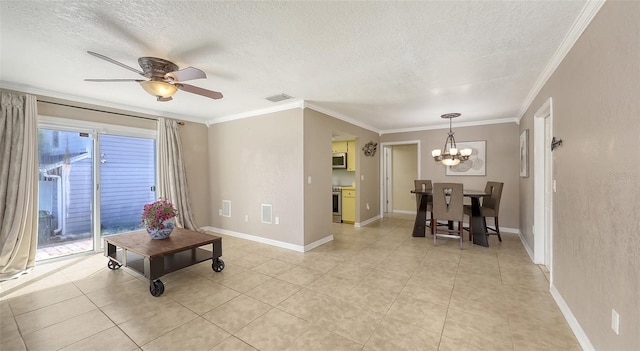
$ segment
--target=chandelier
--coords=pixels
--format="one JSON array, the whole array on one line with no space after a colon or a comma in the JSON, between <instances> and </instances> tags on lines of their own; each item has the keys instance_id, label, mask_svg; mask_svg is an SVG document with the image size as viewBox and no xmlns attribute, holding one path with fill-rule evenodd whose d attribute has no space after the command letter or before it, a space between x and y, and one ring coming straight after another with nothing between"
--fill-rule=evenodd
<instances>
[{"instance_id":1,"label":"chandelier","mask_svg":"<svg viewBox=\"0 0 640 351\"><path fill-rule=\"evenodd\" d=\"M458 164L462 161L467 161L472 152L472 150L468 148L458 150L451 127L452 119L460 116L460 113L449 113L441 116L440 118L449 119L450 123L450 127L446 141L443 149L435 149L432 151L432 155L435 161L440 162L448 166L453 166Z\"/></svg>"}]
</instances>

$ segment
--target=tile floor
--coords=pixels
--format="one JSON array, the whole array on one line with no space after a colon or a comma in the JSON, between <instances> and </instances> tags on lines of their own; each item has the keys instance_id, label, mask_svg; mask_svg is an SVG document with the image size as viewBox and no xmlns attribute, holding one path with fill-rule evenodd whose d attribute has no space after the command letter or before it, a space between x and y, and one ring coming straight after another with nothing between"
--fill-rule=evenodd
<instances>
[{"instance_id":1,"label":"tile floor","mask_svg":"<svg viewBox=\"0 0 640 351\"><path fill-rule=\"evenodd\" d=\"M518 237L505 233L501 244L494 235L490 239L491 248L477 247L465 241L465 250L459 250L457 240L440 239L436 248L430 238L411 238L412 216L394 216L361 228L334 223L335 240L306 253L299 253L223 235L223 258L227 266L222 273L214 273L209 261L164 276L165 292L160 298L149 295L147 280L125 267L113 272L106 267L107 259L100 253L36 266L35 270L19 279L0 283L0 349L5 350L240 350L581 350L579 345L548 291L548 282L543 271L530 261Z\"/></svg>"}]
</instances>

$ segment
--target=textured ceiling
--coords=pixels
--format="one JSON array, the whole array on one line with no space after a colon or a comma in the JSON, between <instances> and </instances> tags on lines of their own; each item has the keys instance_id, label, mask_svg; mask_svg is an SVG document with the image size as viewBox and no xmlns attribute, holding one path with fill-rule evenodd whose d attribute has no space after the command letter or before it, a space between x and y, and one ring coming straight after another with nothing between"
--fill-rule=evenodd
<instances>
[{"instance_id":1,"label":"textured ceiling","mask_svg":"<svg viewBox=\"0 0 640 351\"><path fill-rule=\"evenodd\" d=\"M271 108L293 101L269 102L266 97L283 93L380 131L416 128L443 124L440 114L451 112L463 113L455 122L476 122L517 118L531 90L585 6L586 1L549 1L333 2L93 1L1 1L0 6L0 79L4 86L54 93L64 97L172 117L209 122L256 110ZM224 99L214 100L179 91L171 102L158 102L135 83L84 83L83 78L141 78L133 72L86 54L87 50L94 51L136 68L138 56L154 56L171 60L181 67L194 66L205 71L209 78L188 83L224 93Z\"/></svg>"}]
</instances>

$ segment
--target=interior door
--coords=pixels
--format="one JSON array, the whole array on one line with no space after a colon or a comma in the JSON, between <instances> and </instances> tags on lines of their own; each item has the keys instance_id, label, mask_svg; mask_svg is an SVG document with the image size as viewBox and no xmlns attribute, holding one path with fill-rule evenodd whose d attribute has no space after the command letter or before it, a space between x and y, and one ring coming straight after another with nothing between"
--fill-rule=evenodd
<instances>
[{"instance_id":1,"label":"interior door","mask_svg":"<svg viewBox=\"0 0 640 351\"><path fill-rule=\"evenodd\" d=\"M393 207L392 200L393 196L392 175L392 149L388 146L383 147L384 153L384 185L383 214L391 212Z\"/></svg>"}]
</instances>

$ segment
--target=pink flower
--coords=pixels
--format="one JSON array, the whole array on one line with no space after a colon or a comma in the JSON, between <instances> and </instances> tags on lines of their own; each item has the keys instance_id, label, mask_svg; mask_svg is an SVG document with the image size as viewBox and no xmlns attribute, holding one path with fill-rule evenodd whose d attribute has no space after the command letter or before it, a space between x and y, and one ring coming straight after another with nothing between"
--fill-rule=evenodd
<instances>
[{"instance_id":1,"label":"pink flower","mask_svg":"<svg viewBox=\"0 0 640 351\"><path fill-rule=\"evenodd\" d=\"M160 229L164 228L163 222L176 216L177 212L175 208L172 203L171 203L166 199L161 198L156 201L150 204L146 204L143 206L142 217L142 224L151 229Z\"/></svg>"}]
</instances>

